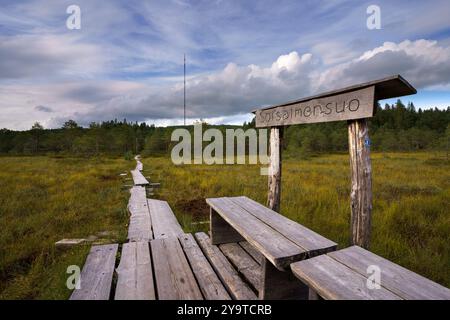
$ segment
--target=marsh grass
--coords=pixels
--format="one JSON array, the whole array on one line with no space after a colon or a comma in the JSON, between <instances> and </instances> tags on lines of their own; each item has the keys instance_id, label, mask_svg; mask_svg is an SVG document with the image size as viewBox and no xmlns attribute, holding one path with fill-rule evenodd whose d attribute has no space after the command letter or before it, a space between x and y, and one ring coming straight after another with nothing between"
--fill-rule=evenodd
<instances>
[{"instance_id":1,"label":"marsh grass","mask_svg":"<svg viewBox=\"0 0 450 320\"><path fill-rule=\"evenodd\" d=\"M56 251L53 243L64 238L84 238L105 231L111 232L108 240L124 241L126 234L126 226L128 219L126 207L129 194L121 189L122 179L118 174L134 166L134 161L127 161L119 159L99 159L36 157L1 157L0 162L0 223L1 227L0 238L0 299L66 299L71 292L64 286L67 277L66 270L69 265L83 265L89 246L81 246L63 251Z\"/></svg>"},{"instance_id":2,"label":"marsh grass","mask_svg":"<svg viewBox=\"0 0 450 320\"><path fill-rule=\"evenodd\" d=\"M111 239L120 243L126 240L128 217L126 209L129 193L120 187L124 184L131 184L118 174L135 167L135 162L123 159L92 159L57 157L1 157L0 162L0 299L65 299L71 294L65 285L67 277L66 270L69 265L83 265L90 246L82 246L64 251L56 251L53 243L63 238L82 238L109 230ZM444 285L450 286L450 165L444 157L422 153L373 153L372 157L374 202L373 207L372 251ZM303 160L287 158L283 163L282 214L337 242L340 248L349 246L349 189L350 185L348 154L312 157ZM260 176L260 165L196 165L174 166L168 157L144 158L144 174L154 182L161 182L161 188L155 190L155 197L168 201L186 232L208 231L209 211L204 199L208 197L245 195L261 203L266 203L267 176Z\"/></svg>"},{"instance_id":3,"label":"marsh grass","mask_svg":"<svg viewBox=\"0 0 450 320\"><path fill-rule=\"evenodd\" d=\"M416 272L449 287L450 279L450 164L444 157L423 153L373 153L372 157L373 181L373 221L371 250L380 255ZM288 159L283 162L282 195L282 214L337 242L340 248L349 246L350 232L349 228L350 216L349 202L350 174L348 154L313 157L304 160ZM210 225L195 223L209 220L208 207L203 205L205 198L210 197L245 195L261 203L265 203L267 188L267 178L260 175L260 165L193 165L175 166L166 158L148 158L143 160L146 173L154 182L161 182L161 188L156 195L160 198L167 200L175 212L185 231L207 231Z\"/></svg>"}]
</instances>

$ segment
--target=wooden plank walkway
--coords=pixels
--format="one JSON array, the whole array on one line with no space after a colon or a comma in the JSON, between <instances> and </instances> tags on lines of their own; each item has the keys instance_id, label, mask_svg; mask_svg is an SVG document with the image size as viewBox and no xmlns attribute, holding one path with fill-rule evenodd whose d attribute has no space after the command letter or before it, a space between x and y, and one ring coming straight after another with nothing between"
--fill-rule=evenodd
<instances>
[{"instance_id":1,"label":"wooden plank walkway","mask_svg":"<svg viewBox=\"0 0 450 320\"><path fill-rule=\"evenodd\" d=\"M130 189L128 242L123 244L120 258L116 261L119 244L92 246L81 274L81 288L73 291L70 300L107 300L113 298L117 300L165 300L176 299L215 300L302 297L297 293L307 287L295 278L294 274L310 287L310 298L320 297L327 299L450 299L450 290L376 255L357 247L353 247L334 252L327 252L335 249L335 243L245 197L209 199L208 203L223 215L229 225L217 214L211 216L211 225L215 225L218 230L229 234L222 235L212 232L212 238L202 231L194 235L184 233L168 203L161 200L147 199L145 184L140 184L142 164L136 157L137 166L134 172L135 185ZM381 266L383 274L382 288L378 290L368 290L366 285L367 277L367 267L372 264ZM292 272L275 269L288 266L293 254L309 259L291 264ZM117 264L117 282L113 281L114 269Z\"/></svg>"},{"instance_id":2,"label":"wooden plank walkway","mask_svg":"<svg viewBox=\"0 0 450 320\"><path fill-rule=\"evenodd\" d=\"M145 187L137 186L133 186L130 190L131 195L129 200L128 209L131 215L130 220L128 232L128 241L150 241L153 237L152 227L152 223L148 206L146 195Z\"/></svg>"},{"instance_id":3,"label":"wooden plank walkway","mask_svg":"<svg viewBox=\"0 0 450 320\"><path fill-rule=\"evenodd\" d=\"M142 186L149 185L149 182L143 175L140 170L135 169L137 170L131 170L132 178L135 186Z\"/></svg>"},{"instance_id":4,"label":"wooden plank walkway","mask_svg":"<svg viewBox=\"0 0 450 320\"><path fill-rule=\"evenodd\" d=\"M92 246L80 276L80 289L75 289L71 295L70 300L106 300L110 299L111 285L114 271L116 256L118 248L118 244L111 244L109 245L104 245Z\"/></svg>"}]
</instances>

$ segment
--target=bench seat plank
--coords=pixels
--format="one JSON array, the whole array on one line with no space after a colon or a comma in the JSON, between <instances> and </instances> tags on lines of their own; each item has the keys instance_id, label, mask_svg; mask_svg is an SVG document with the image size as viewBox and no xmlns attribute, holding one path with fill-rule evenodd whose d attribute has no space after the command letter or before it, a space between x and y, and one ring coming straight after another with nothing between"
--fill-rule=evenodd
<instances>
[{"instance_id":1,"label":"bench seat plank","mask_svg":"<svg viewBox=\"0 0 450 320\"><path fill-rule=\"evenodd\" d=\"M227 198L215 198L206 200L209 205L227 222L252 245L258 250L273 264L279 269L283 269L289 266L292 262L304 259L307 255L306 251L263 222L259 219L249 213L233 201Z\"/></svg>"},{"instance_id":2,"label":"bench seat plank","mask_svg":"<svg viewBox=\"0 0 450 320\"><path fill-rule=\"evenodd\" d=\"M156 283L158 300L203 300L202 294L179 242L177 238L164 238L162 239L156 239L151 241L151 250L154 267L154 275Z\"/></svg>"},{"instance_id":3,"label":"bench seat plank","mask_svg":"<svg viewBox=\"0 0 450 320\"><path fill-rule=\"evenodd\" d=\"M180 242L187 257L205 299L208 300L230 300L231 298L224 286L216 274L194 238L192 234L184 234L179 237Z\"/></svg>"},{"instance_id":4,"label":"bench seat plank","mask_svg":"<svg viewBox=\"0 0 450 320\"><path fill-rule=\"evenodd\" d=\"M118 248L118 244L109 244L107 245L102 245L92 246L80 275L80 289L75 289L71 295L70 300L109 300L111 288L112 279L114 271L116 255Z\"/></svg>"},{"instance_id":5,"label":"bench seat plank","mask_svg":"<svg viewBox=\"0 0 450 320\"><path fill-rule=\"evenodd\" d=\"M152 223L154 239L158 239L170 237L177 237L184 234L184 232L169 205L166 201L164 201L153 199L147 199L148 206Z\"/></svg>"},{"instance_id":6,"label":"bench seat plank","mask_svg":"<svg viewBox=\"0 0 450 320\"><path fill-rule=\"evenodd\" d=\"M131 194L128 205L128 209L130 213L130 221L128 231L128 241L149 241L153 239L152 226L150 214L146 197L145 187L135 186L130 189Z\"/></svg>"},{"instance_id":7,"label":"bench seat plank","mask_svg":"<svg viewBox=\"0 0 450 320\"><path fill-rule=\"evenodd\" d=\"M294 274L303 282L316 292L323 298L328 300L398 300L402 298L382 287L379 289L369 289L367 286L367 278L335 260L327 255L322 255L310 259L301 261L291 264L291 268Z\"/></svg>"},{"instance_id":8,"label":"bench seat plank","mask_svg":"<svg viewBox=\"0 0 450 320\"><path fill-rule=\"evenodd\" d=\"M404 299L410 300L414 299L427 300L425 299L438 300L450 300L450 289L449 289L413 272L377 255L366 250L358 246L351 247L328 254L329 256L350 268L361 275L367 275L367 268L371 265L375 265L379 267L381 271L381 285Z\"/></svg>"},{"instance_id":9,"label":"bench seat plank","mask_svg":"<svg viewBox=\"0 0 450 320\"><path fill-rule=\"evenodd\" d=\"M123 244L120 263L116 271L118 275L118 278L115 295L115 300L155 300L155 291L153 281L152 265L150 255L150 251L148 242L131 242Z\"/></svg>"},{"instance_id":10,"label":"bench seat plank","mask_svg":"<svg viewBox=\"0 0 450 320\"><path fill-rule=\"evenodd\" d=\"M247 253L251 255L256 262L261 265L262 264L264 259L265 259L263 255L258 252L255 248L246 241L243 241L239 242L239 244Z\"/></svg>"},{"instance_id":11,"label":"bench seat plank","mask_svg":"<svg viewBox=\"0 0 450 320\"><path fill-rule=\"evenodd\" d=\"M233 299L242 300L256 300L257 296L250 288L240 277L238 273L217 246L211 244L208 235L202 232L194 234L199 245L211 264L217 274L230 293Z\"/></svg>"},{"instance_id":12,"label":"bench seat plank","mask_svg":"<svg viewBox=\"0 0 450 320\"><path fill-rule=\"evenodd\" d=\"M258 291L260 287L260 283L262 268L239 244L235 243L219 244L219 248L228 259L253 287L254 289Z\"/></svg>"},{"instance_id":13,"label":"bench seat plank","mask_svg":"<svg viewBox=\"0 0 450 320\"><path fill-rule=\"evenodd\" d=\"M337 244L334 242L305 227L298 223L282 215L277 213L261 204L245 196L239 197L230 197L229 199L234 202L265 223L279 232L294 243L308 251L308 256L312 257L313 256L333 251L337 248Z\"/></svg>"}]
</instances>

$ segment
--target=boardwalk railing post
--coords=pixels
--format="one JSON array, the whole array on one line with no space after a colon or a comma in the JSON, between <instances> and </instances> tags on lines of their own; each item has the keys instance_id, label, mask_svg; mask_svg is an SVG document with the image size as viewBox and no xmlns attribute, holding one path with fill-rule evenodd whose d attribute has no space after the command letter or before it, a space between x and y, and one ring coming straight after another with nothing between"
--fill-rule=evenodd
<instances>
[{"instance_id":1,"label":"boardwalk railing post","mask_svg":"<svg viewBox=\"0 0 450 320\"><path fill-rule=\"evenodd\" d=\"M282 158L281 152L282 154L283 127L270 127L269 161L268 182L268 193L267 206L274 211L279 212L280 210L281 186Z\"/></svg>"},{"instance_id":2,"label":"boardwalk railing post","mask_svg":"<svg viewBox=\"0 0 450 320\"><path fill-rule=\"evenodd\" d=\"M370 142L368 132L368 123L365 119L349 120L348 125L349 151L350 155L351 177L351 243L367 249L370 243L372 205L372 173L370 155Z\"/></svg>"}]
</instances>

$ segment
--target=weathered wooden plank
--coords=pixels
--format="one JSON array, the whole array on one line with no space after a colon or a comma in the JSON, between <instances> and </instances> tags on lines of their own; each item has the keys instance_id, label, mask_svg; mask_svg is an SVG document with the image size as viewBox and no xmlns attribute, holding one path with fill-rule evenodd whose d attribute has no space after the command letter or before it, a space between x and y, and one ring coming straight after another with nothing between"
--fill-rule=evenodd
<instances>
[{"instance_id":1,"label":"weathered wooden plank","mask_svg":"<svg viewBox=\"0 0 450 320\"><path fill-rule=\"evenodd\" d=\"M143 165L141 161L137 160L135 161L137 162L136 169L134 170L142 171L143 169Z\"/></svg>"},{"instance_id":2,"label":"weathered wooden plank","mask_svg":"<svg viewBox=\"0 0 450 320\"><path fill-rule=\"evenodd\" d=\"M134 182L134 185L138 186L147 185L149 184L148 180L142 175L141 171L137 170L131 170L132 177Z\"/></svg>"},{"instance_id":3,"label":"weathered wooden plank","mask_svg":"<svg viewBox=\"0 0 450 320\"><path fill-rule=\"evenodd\" d=\"M261 265L263 261L263 259L265 259L263 255L258 252L255 248L246 241L245 241L238 242L244 250L253 257L253 258L257 263Z\"/></svg>"},{"instance_id":4,"label":"weathered wooden plank","mask_svg":"<svg viewBox=\"0 0 450 320\"><path fill-rule=\"evenodd\" d=\"M308 252L308 256L312 256L336 250L337 245L336 243L297 223L280 214L274 212L268 208L253 200L244 196L240 197L230 197L229 199L237 204L248 212L262 221Z\"/></svg>"},{"instance_id":5,"label":"weathered wooden plank","mask_svg":"<svg viewBox=\"0 0 450 320\"><path fill-rule=\"evenodd\" d=\"M366 88L324 97L319 97L311 100L303 101L287 105L279 106L268 109L261 109L256 111L256 127L271 127L307 123L312 123L337 121L366 118L372 117L374 113L375 91L375 87L371 86Z\"/></svg>"},{"instance_id":6,"label":"weathered wooden plank","mask_svg":"<svg viewBox=\"0 0 450 320\"><path fill-rule=\"evenodd\" d=\"M185 253L199 285L201 292L206 300L229 300L231 298L224 286L216 274L205 256L195 240L192 234L185 234L178 237Z\"/></svg>"},{"instance_id":7,"label":"weathered wooden plank","mask_svg":"<svg viewBox=\"0 0 450 320\"><path fill-rule=\"evenodd\" d=\"M151 250L154 267L154 275L156 283L158 300L199 300L203 299L201 292L179 242L177 238L164 238L162 239L156 239L151 241Z\"/></svg>"},{"instance_id":8,"label":"weathered wooden plank","mask_svg":"<svg viewBox=\"0 0 450 320\"><path fill-rule=\"evenodd\" d=\"M351 171L351 227L352 243L368 249L370 242L372 206L372 180L371 175L372 173L370 155L370 142L368 132L368 122L364 119L349 121L348 128L348 135Z\"/></svg>"},{"instance_id":9,"label":"weathered wooden plank","mask_svg":"<svg viewBox=\"0 0 450 320\"><path fill-rule=\"evenodd\" d=\"M414 299L427 300L450 300L450 289L444 287L399 265L357 246L353 246L348 248L327 254L332 258L367 278L367 270L370 265L379 266L381 273L381 285L404 299L410 300Z\"/></svg>"},{"instance_id":10,"label":"weathered wooden plank","mask_svg":"<svg viewBox=\"0 0 450 320\"><path fill-rule=\"evenodd\" d=\"M118 275L118 278L115 295L115 300L155 300L155 293L151 260L149 246L148 242L131 242L123 244L120 263L116 271Z\"/></svg>"},{"instance_id":11,"label":"weathered wooden plank","mask_svg":"<svg viewBox=\"0 0 450 320\"><path fill-rule=\"evenodd\" d=\"M259 298L261 300L305 300L308 298L309 288L294 276L290 270L284 271L277 270L267 259L264 259L262 265L262 270L260 283Z\"/></svg>"},{"instance_id":12,"label":"weathered wooden plank","mask_svg":"<svg viewBox=\"0 0 450 320\"><path fill-rule=\"evenodd\" d=\"M252 245L277 267L281 270L288 266L292 262L304 259L307 255L307 251L286 238L281 234L254 216L249 213L230 199L226 198L215 198L206 200L209 205L215 210L237 231ZM214 234L214 229L210 231Z\"/></svg>"},{"instance_id":13,"label":"weathered wooden plank","mask_svg":"<svg viewBox=\"0 0 450 320\"><path fill-rule=\"evenodd\" d=\"M238 242L244 240L244 238L231 226L212 208L210 208L210 221L211 239L211 243L215 245L225 243Z\"/></svg>"},{"instance_id":14,"label":"weathered wooden plank","mask_svg":"<svg viewBox=\"0 0 450 320\"><path fill-rule=\"evenodd\" d=\"M70 300L108 300L110 296L111 285L115 264L116 255L118 248L118 244L110 244L104 245L92 246L80 275L80 289L75 289L71 295Z\"/></svg>"},{"instance_id":15,"label":"weathered wooden plank","mask_svg":"<svg viewBox=\"0 0 450 320\"><path fill-rule=\"evenodd\" d=\"M280 106L284 106L320 98L332 96L339 94L357 90L369 87L375 86L376 90L376 96L378 100L380 100L407 95L409 95L417 93L417 90L410 84L400 75L393 75L388 77L354 85L347 87L338 89L299 99L287 102L281 104L264 107L265 110L274 108ZM256 112L257 110L252 111Z\"/></svg>"},{"instance_id":16,"label":"weathered wooden plank","mask_svg":"<svg viewBox=\"0 0 450 320\"><path fill-rule=\"evenodd\" d=\"M177 237L180 235L185 234L169 205L166 201L164 201L153 199L147 199L153 230L154 239L158 239L170 237Z\"/></svg>"},{"instance_id":17,"label":"weathered wooden plank","mask_svg":"<svg viewBox=\"0 0 450 320\"><path fill-rule=\"evenodd\" d=\"M149 241L153 238L152 227L152 223L148 206L146 195L145 187L135 186L130 189L131 194L128 205L128 209L130 213L130 221L128 231L128 241Z\"/></svg>"},{"instance_id":18,"label":"weathered wooden plank","mask_svg":"<svg viewBox=\"0 0 450 320\"><path fill-rule=\"evenodd\" d=\"M201 232L194 235L199 245L211 264L217 274L231 295L233 299L244 300L253 300L258 299L256 295L244 281L240 277L237 271L233 267L217 246L211 244L208 236L205 233Z\"/></svg>"},{"instance_id":19,"label":"weathered wooden plank","mask_svg":"<svg viewBox=\"0 0 450 320\"><path fill-rule=\"evenodd\" d=\"M310 287L323 298L329 300L398 300L402 298L383 287L376 289L369 289L367 285L367 278L344 265L327 255L322 255L310 259L301 261L291 264L291 268L294 274L302 281Z\"/></svg>"},{"instance_id":20,"label":"weathered wooden plank","mask_svg":"<svg viewBox=\"0 0 450 320\"><path fill-rule=\"evenodd\" d=\"M258 291L260 287L261 274L262 270L260 265L237 243L228 243L219 245L219 248L228 259L253 287L254 289Z\"/></svg>"},{"instance_id":21,"label":"weathered wooden plank","mask_svg":"<svg viewBox=\"0 0 450 320\"><path fill-rule=\"evenodd\" d=\"M283 131L284 131L283 127L270 127L269 152L268 182L268 187L267 206L271 209L277 212L280 212L281 190L282 159L282 153Z\"/></svg>"}]
</instances>

